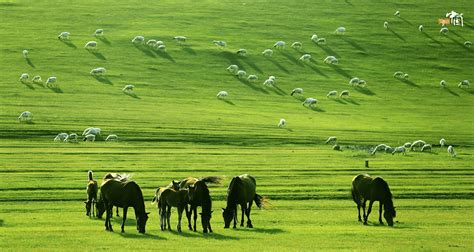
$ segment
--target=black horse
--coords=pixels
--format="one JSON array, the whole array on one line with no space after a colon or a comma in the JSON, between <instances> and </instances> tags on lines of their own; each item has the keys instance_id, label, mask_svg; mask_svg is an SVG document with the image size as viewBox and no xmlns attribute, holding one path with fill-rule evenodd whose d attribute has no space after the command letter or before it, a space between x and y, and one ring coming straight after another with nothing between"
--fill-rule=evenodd
<instances>
[{"instance_id":1,"label":"black horse","mask_svg":"<svg viewBox=\"0 0 474 252\"><path fill-rule=\"evenodd\" d=\"M105 226L107 231L113 231L111 221L113 206L123 207L123 217L121 231L124 232L125 220L126 222L128 207L133 207L136 217L138 232L145 233L145 228L149 213L145 212L144 198L140 187L133 181L128 181L124 182L113 179L106 179L101 186L101 199L103 200L106 210L106 215Z\"/></svg>"},{"instance_id":2,"label":"black horse","mask_svg":"<svg viewBox=\"0 0 474 252\"><path fill-rule=\"evenodd\" d=\"M213 232L211 226L210 222L212 215L212 201L210 195L209 190L206 183L213 183L218 184L223 179L220 177L209 176L211 177L198 178L200 179L190 177L180 181L179 188L188 188L189 190L188 195L190 207L190 211L187 214L188 222L188 226L190 230L196 231L197 209L198 206L201 206L202 212L200 213L203 230L203 233ZM194 212L194 224L192 228L190 219Z\"/></svg>"},{"instance_id":3,"label":"black horse","mask_svg":"<svg viewBox=\"0 0 474 252\"><path fill-rule=\"evenodd\" d=\"M380 224L383 224L382 217L382 205L384 210L384 217L387 222L389 226L393 226L393 220L396 216L395 208L393 204L392 197L388 184L382 178L378 177L373 178L366 174L360 174L355 177L352 181L352 196L354 201L357 205L358 211L358 220L362 221L360 213L361 206L363 210L364 224L367 224L368 217L371 212L372 206L375 200L380 202L379 211L379 220ZM365 213L366 203L367 200L369 200L369 207L367 213Z\"/></svg>"},{"instance_id":4,"label":"black horse","mask_svg":"<svg viewBox=\"0 0 474 252\"><path fill-rule=\"evenodd\" d=\"M247 228L254 228L250 219L250 215L251 207L254 200L257 206L257 207L261 208L264 203L264 198L256 193L256 182L254 178L248 174L244 174L233 178L229 185L227 193L227 207L223 209L223 215L225 226L224 228L229 228L232 218L234 221L233 228L236 228L237 216L237 205L240 205L242 210L241 227L244 223L244 212L247 217Z\"/></svg>"}]
</instances>

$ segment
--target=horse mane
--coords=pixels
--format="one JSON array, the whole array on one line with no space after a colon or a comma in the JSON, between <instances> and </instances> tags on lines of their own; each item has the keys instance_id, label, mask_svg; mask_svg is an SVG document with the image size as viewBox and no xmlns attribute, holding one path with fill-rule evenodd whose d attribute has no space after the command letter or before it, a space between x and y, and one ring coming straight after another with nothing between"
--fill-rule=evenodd
<instances>
[{"instance_id":1,"label":"horse mane","mask_svg":"<svg viewBox=\"0 0 474 252\"><path fill-rule=\"evenodd\" d=\"M231 181L228 188L227 199L227 204L232 203L232 204L235 202L229 202L232 200L236 201L235 200L237 199L238 190L239 188L237 187L243 183L239 177L234 177Z\"/></svg>"},{"instance_id":2,"label":"horse mane","mask_svg":"<svg viewBox=\"0 0 474 252\"><path fill-rule=\"evenodd\" d=\"M106 180L113 179L118 181L123 182L131 181L131 179L133 175L125 173L120 174L116 173L109 173L105 175L103 179L104 181Z\"/></svg>"},{"instance_id":3,"label":"horse mane","mask_svg":"<svg viewBox=\"0 0 474 252\"><path fill-rule=\"evenodd\" d=\"M389 188L388 184L384 179L380 177L377 177L373 179L373 182L377 183L377 184L382 187L380 189L388 196L387 198L391 200L392 198L392 194Z\"/></svg>"},{"instance_id":4,"label":"horse mane","mask_svg":"<svg viewBox=\"0 0 474 252\"><path fill-rule=\"evenodd\" d=\"M90 171L89 169L88 174L89 181L92 181L93 179L93 173L91 169Z\"/></svg>"}]
</instances>

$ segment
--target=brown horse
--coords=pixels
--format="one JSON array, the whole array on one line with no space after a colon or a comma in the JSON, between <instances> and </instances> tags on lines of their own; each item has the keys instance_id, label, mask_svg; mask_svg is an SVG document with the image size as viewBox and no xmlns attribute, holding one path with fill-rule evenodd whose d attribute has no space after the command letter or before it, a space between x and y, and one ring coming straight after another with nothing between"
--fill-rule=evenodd
<instances>
[{"instance_id":1,"label":"brown horse","mask_svg":"<svg viewBox=\"0 0 474 252\"><path fill-rule=\"evenodd\" d=\"M158 188L155 193L152 203L157 202L160 219L160 226L162 231L166 229L166 223L168 226L168 230L171 230L170 222L171 210L172 207L176 207L178 211L178 223L177 228L178 232L181 232L181 224L182 214L183 210L186 210L186 215L188 215L188 189L184 189L176 190L172 188Z\"/></svg>"},{"instance_id":2,"label":"brown horse","mask_svg":"<svg viewBox=\"0 0 474 252\"><path fill-rule=\"evenodd\" d=\"M88 176L89 180L86 188L87 194L87 201L83 202L85 203L86 211L86 215L91 217L95 215L94 212L94 208L96 207L97 201L98 185L97 181L93 179L93 173L90 169L88 172Z\"/></svg>"},{"instance_id":3,"label":"brown horse","mask_svg":"<svg viewBox=\"0 0 474 252\"><path fill-rule=\"evenodd\" d=\"M187 214L188 222L188 226L190 230L196 231L197 209L198 206L201 206L202 210L201 214L201 221L203 229L203 233L212 232L212 228L210 222L212 215L212 202L207 184L207 183L211 183L218 184L222 181L222 177L212 176L200 178L199 179L191 177L181 180L179 186L181 188L188 188L189 190L188 197L190 206L191 206L190 210ZM190 221L192 213L194 213L193 221L194 219L193 227L191 227Z\"/></svg>"},{"instance_id":4,"label":"brown horse","mask_svg":"<svg viewBox=\"0 0 474 252\"><path fill-rule=\"evenodd\" d=\"M119 180L117 181L125 182L130 180L131 179L131 175L127 174L109 173L104 176L103 181L110 179ZM103 203L102 198L99 198L96 205L97 217L101 219L103 214L106 210L106 208ZM119 210L117 206L116 209L116 216L119 217Z\"/></svg>"},{"instance_id":5,"label":"brown horse","mask_svg":"<svg viewBox=\"0 0 474 252\"><path fill-rule=\"evenodd\" d=\"M254 228L250 219L250 213L253 201L255 201L257 207L261 208L264 203L264 198L256 193L256 183L255 179L251 176L247 174L242 174L244 175L237 176L233 178L229 185L227 193L227 204L226 208L222 208L223 210L223 216L225 225L224 228L229 228L231 220L234 219L233 228L236 228L237 216L237 205L241 205L242 214L241 223L240 227L244 225L244 212L247 217L247 228Z\"/></svg>"},{"instance_id":6,"label":"brown horse","mask_svg":"<svg viewBox=\"0 0 474 252\"><path fill-rule=\"evenodd\" d=\"M358 211L358 220L362 221L360 213L361 206L363 210L364 224L367 224L368 217L371 212L372 206L375 200L380 202L379 211L379 220L380 224L383 224L382 217L382 205L384 210L384 217L387 222L389 226L393 226L393 220L396 216L395 206L393 206L392 195L388 186L388 185L382 178L378 177L373 178L366 174L360 174L355 177L352 181L352 196L354 201L357 205ZM365 213L366 203L367 200L369 200L369 207L367 213Z\"/></svg>"},{"instance_id":7,"label":"brown horse","mask_svg":"<svg viewBox=\"0 0 474 252\"><path fill-rule=\"evenodd\" d=\"M135 213L137 224L137 230L141 233L145 233L145 228L149 213L145 213L145 206L142 192L139 186L133 181L128 181L124 182L113 179L106 179L101 186L101 199L103 200L106 210L106 215L105 226L107 231L113 231L111 223L112 211L113 206L123 207L123 217L121 229L123 233L127 215L128 207L133 207Z\"/></svg>"}]
</instances>

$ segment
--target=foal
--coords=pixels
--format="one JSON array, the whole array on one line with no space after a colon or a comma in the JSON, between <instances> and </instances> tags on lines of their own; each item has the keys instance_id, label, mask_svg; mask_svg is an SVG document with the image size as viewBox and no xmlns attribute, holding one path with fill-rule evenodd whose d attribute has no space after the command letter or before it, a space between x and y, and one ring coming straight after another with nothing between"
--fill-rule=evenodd
<instances>
[{"instance_id":1,"label":"foal","mask_svg":"<svg viewBox=\"0 0 474 252\"><path fill-rule=\"evenodd\" d=\"M162 231L166 229L166 225L168 225L168 230L171 230L170 222L171 210L172 207L176 207L178 211L178 223L177 228L178 232L181 232L181 224L182 214L183 210L186 210L186 215L188 215L188 189L177 190L170 188L158 188L156 191L154 201L158 202L158 208L160 216L160 226Z\"/></svg>"},{"instance_id":2,"label":"foal","mask_svg":"<svg viewBox=\"0 0 474 252\"><path fill-rule=\"evenodd\" d=\"M98 184L96 180L93 180L93 172L89 169L88 174L89 180L86 188L87 194L87 201L85 201L86 213L87 216L95 216L94 210L97 203Z\"/></svg>"}]
</instances>

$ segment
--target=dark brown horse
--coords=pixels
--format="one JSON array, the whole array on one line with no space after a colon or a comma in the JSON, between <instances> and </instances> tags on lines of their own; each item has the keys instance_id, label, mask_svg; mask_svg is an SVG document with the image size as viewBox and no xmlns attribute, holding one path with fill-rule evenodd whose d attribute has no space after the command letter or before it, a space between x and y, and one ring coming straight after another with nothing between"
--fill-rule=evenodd
<instances>
[{"instance_id":1,"label":"dark brown horse","mask_svg":"<svg viewBox=\"0 0 474 252\"><path fill-rule=\"evenodd\" d=\"M395 206L393 206L392 195L388 185L382 178L378 177L373 178L366 174L360 174L355 177L352 181L352 196L354 201L357 205L358 211L358 220L362 221L360 213L360 209L362 206L363 212L364 224L367 224L368 217L371 212L372 206L375 201L380 201L379 212L379 220L380 224L383 224L382 217L382 208L384 211L383 215L389 226L393 226L393 220L396 216ZM369 207L367 213L365 213L366 203L367 199L369 202Z\"/></svg>"},{"instance_id":2,"label":"dark brown horse","mask_svg":"<svg viewBox=\"0 0 474 252\"><path fill-rule=\"evenodd\" d=\"M121 231L124 232L125 220L126 222L128 207L133 207L135 213L137 224L137 230L141 233L145 233L145 228L149 213L145 212L144 198L140 187L133 181L128 181L124 182L113 179L105 179L101 186L101 199L103 200L106 210L106 215L105 226L107 231L113 231L111 223L112 211L113 206L123 207L123 217Z\"/></svg>"},{"instance_id":3,"label":"dark brown horse","mask_svg":"<svg viewBox=\"0 0 474 252\"><path fill-rule=\"evenodd\" d=\"M86 188L87 196L87 201L83 202L85 203L86 211L86 215L91 217L95 215L94 210L98 201L97 198L98 189L98 185L97 181L93 179L93 173L90 169L88 172L88 176L89 180Z\"/></svg>"},{"instance_id":4,"label":"dark brown horse","mask_svg":"<svg viewBox=\"0 0 474 252\"><path fill-rule=\"evenodd\" d=\"M244 225L244 213L247 217L247 228L254 228L250 219L250 215L251 207L254 200L257 206L257 207L261 208L264 204L264 200L262 196L256 194L256 182L254 178L248 174L244 174L233 178L229 185L227 193L227 204L226 208L223 208L223 216L225 225L224 228L229 228L232 218L234 221L233 228L236 228L237 216L237 205L241 205L242 214L241 223L240 227Z\"/></svg>"},{"instance_id":5,"label":"dark brown horse","mask_svg":"<svg viewBox=\"0 0 474 252\"><path fill-rule=\"evenodd\" d=\"M212 202L207 184L208 183L220 184L222 177L210 176L209 177L199 178L199 179L190 177L180 181L180 188L189 188L188 199L189 197L190 210L187 214L188 221L189 225L188 226L190 230L196 231L197 209L198 206L201 206L202 210L201 214L201 221L203 229L203 233L213 232L210 221L212 216ZM194 213L193 221L194 219L193 227L191 227L190 221L192 213Z\"/></svg>"},{"instance_id":6,"label":"dark brown horse","mask_svg":"<svg viewBox=\"0 0 474 252\"><path fill-rule=\"evenodd\" d=\"M109 173L104 176L103 181L107 180L108 179L114 179L123 182L129 181L131 179L131 175L127 174ZM97 217L101 219L103 214L106 210L106 208L104 205L102 198L98 198L100 199L97 201L96 207ZM116 209L116 216L119 217L119 210L117 206Z\"/></svg>"}]
</instances>

